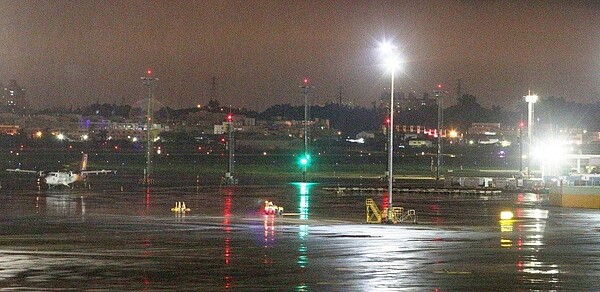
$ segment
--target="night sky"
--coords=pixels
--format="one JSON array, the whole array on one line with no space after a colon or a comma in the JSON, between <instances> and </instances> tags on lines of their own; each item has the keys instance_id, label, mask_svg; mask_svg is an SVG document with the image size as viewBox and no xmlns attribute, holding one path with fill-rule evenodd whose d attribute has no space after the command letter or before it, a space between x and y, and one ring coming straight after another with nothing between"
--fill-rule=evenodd
<instances>
[{"instance_id":1,"label":"night sky","mask_svg":"<svg viewBox=\"0 0 600 292\"><path fill-rule=\"evenodd\" d=\"M390 85L390 77L381 66L376 48L383 39L391 40L398 46L405 62L401 73L396 74L396 87L415 90L418 95L431 90L440 82L452 96L456 91L457 80L462 79L463 92L474 94L483 106L497 105L513 110L518 100L530 89L541 97L556 96L579 102L596 102L600 100L600 2L595 1L159 1L43 1L0 0L0 82L6 84L12 78L27 89L28 102L36 109L60 106L85 106L95 102L133 104L144 99L147 92L140 79L150 67L158 79L154 96L167 107L184 108L207 103L213 96L211 79L216 76L220 104L262 110L274 104L303 104L302 93L298 87L304 77L309 77L314 88L310 103L322 104L339 99L341 89L343 101L367 107Z\"/></svg>"}]
</instances>

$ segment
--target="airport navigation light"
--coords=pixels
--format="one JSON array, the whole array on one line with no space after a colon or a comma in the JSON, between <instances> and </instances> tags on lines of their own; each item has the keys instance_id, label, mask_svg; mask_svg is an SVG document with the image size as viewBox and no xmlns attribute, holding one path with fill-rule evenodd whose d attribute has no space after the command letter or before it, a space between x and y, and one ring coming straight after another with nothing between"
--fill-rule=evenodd
<instances>
[{"instance_id":1,"label":"airport navigation light","mask_svg":"<svg viewBox=\"0 0 600 292\"><path fill-rule=\"evenodd\" d=\"M300 156L297 162L302 169L303 173L303 182L306 182L306 178L307 170L310 164L310 155L308 154L304 154Z\"/></svg>"},{"instance_id":2,"label":"airport navigation light","mask_svg":"<svg viewBox=\"0 0 600 292\"><path fill-rule=\"evenodd\" d=\"M310 155L306 154L302 155L301 155L298 161L299 165L303 167L307 167L310 163Z\"/></svg>"}]
</instances>

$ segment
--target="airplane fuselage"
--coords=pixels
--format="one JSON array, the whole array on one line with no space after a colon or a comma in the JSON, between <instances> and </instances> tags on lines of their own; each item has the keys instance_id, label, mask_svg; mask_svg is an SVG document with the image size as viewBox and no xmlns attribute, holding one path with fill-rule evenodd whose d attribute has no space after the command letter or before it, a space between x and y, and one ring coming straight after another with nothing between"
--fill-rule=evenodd
<instances>
[{"instance_id":1,"label":"airplane fuselage","mask_svg":"<svg viewBox=\"0 0 600 292\"><path fill-rule=\"evenodd\" d=\"M70 187L71 184L79 180L80 176L79 175L72 172L50 172L44 179L47 185L50 186L64 185L65 186Z\"/></svg>"}]
</instances>

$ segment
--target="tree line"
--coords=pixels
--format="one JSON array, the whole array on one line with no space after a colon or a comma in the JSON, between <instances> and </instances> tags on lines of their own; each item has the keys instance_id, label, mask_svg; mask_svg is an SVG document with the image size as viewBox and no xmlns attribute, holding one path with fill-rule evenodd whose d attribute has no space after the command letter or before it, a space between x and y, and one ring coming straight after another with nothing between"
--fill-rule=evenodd
<instances>
[{"instance_id":1,"label":"tree line","mask_svg":"<svg viewBox=\"0 0 600 292\"><path fill-rule=\"evenodd\" d=\"M527 105L524 101L520 101L513 110L506 110L497 106L487 108L478 103L475 96L468 94L463 94L458 100L456 104L443 109L443 119L445 128L455 128L464 133L472 123L501 123L506 126L518 127L521 122L527 122ZM592 131L600 129L600 103L587 104L568 101L562 97L547 97L539 100L535 105L536 124L547 124L559 128L580 128ZM334 103L328 103L324 105L310 105L309 110L310 118L329 119L331 127L340 131L345 135L354 135L362 131L379 131L388 116L388 108L351 106ZM205 108L196 108L174 109L167 107L160 109L158 116L168 116L171 121L179 120L191 113L204 110L214 112L230 111L235 114L240 114L262 120L288 119L299 120L304 119L304 105L280 104L274 105L261 112L254 111L243 108L222 108L217 100L211 100ZM438 115L437 105L430 105L407 111L397 111L394 117L395 125L422 125L430 127L437 127ZM136 110L129 105L103 104L96 103L87 107L73 110L56 109L43 111L39 113L72 113L81 114L86 116L95 115L109 118L117 116L127 118Z\"/></svg>"}]
</instances>

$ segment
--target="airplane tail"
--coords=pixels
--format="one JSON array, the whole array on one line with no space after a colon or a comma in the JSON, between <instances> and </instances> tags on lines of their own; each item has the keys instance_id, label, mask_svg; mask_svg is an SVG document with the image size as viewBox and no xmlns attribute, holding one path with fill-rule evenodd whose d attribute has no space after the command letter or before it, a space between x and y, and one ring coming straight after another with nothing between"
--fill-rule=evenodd
<instances>
[{"instance_id":1,"label":"airplane tail","mask_svg":"<svg viewBox=\"0 0 600 292\"><path fill-rule=\"evenodd\" d=\"M80 171L85 171L87 168L87 163L88 155L84 153L82 156L81 166L80 167Z\"/></svg>"}]
</instances>

